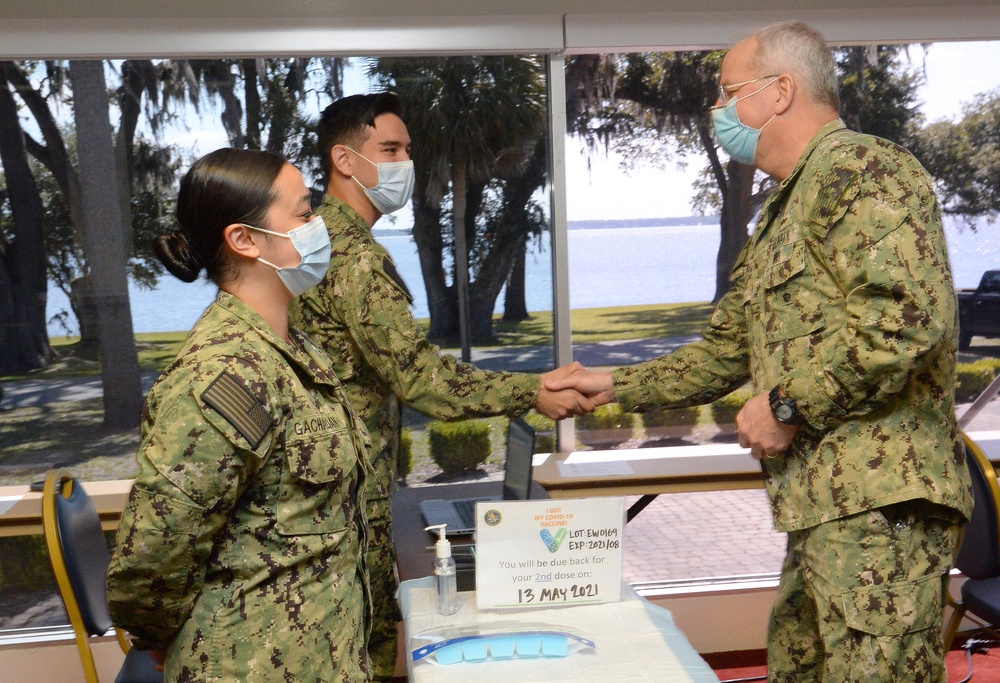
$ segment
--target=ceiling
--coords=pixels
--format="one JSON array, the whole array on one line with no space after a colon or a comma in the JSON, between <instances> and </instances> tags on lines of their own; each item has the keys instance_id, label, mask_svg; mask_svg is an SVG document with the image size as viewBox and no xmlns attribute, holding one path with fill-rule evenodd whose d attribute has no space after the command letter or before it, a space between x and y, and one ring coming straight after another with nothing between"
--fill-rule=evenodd
<instances>
[{"instance_id":1,"label":"ceiling","mask_svg":"<svg viewBox=\"0 0 1000 683\"><path fill-rule=\"evenodd\" d=\"M507 0L483 2L472 0L280 0L82 0L0 0L0 58L177 57L237 55L335 55L598 52L674 48L725 47L744 30L785 18L803 19L820 29L831 43L860 42L919 42L1000 38L1000 2L993 0L789 0L605 0Z\"/></svg>"}]
</instances>

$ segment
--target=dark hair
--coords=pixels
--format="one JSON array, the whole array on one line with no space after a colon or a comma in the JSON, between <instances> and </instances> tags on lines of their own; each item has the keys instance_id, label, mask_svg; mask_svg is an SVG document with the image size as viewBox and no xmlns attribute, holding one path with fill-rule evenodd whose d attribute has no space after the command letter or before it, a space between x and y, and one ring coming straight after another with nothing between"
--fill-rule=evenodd
<instances>
[{"instance_id":1,"label":"dark hair","mask_svg":"<svg viewBox=\"0 0 1000 683\"><path fill-rule=\"evenodd\" d=\"M194 163L181 181L175 214L181 229L154 238L154 250L168 271L185 282L193 282L203 267L208 278L218 283L231 278L226 270L230 263L223 248L223 229L232 223L243 223L263 228L267 210L276 197L275 179L287 162L279 156L261 151L224 148L208 153Z\"/></svg>"},{"instance_id":2,"label":"dark hair","mask_svg":"<svg viewBox=\"0 0 1000 683\"><path fill-rule=\"evenodd\" d=\"M376 117L387 113L402 117L403 113L402 103L399 97L393 93L384 93L353 95L342 98L329 105L322 113L317 129L318 141L318 150L324 174L328 180L332 171L330 155L333 145L342 144L351 147L356 151L368 137L367 127L374 127Z\"/></svg>"}]
</instances>

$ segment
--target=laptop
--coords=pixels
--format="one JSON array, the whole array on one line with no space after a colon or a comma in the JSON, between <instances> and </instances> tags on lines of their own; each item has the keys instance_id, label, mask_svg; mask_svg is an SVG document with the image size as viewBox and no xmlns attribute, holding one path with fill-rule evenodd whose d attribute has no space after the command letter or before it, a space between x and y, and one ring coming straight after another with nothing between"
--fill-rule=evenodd
<instances>
[{"instance_id":1,"label":"laptop","mask_svg":"<svg viewBox=\"0 0 1000 683\"><path fill-rule=\"evenodd\" d=\"M427 526L442 524L447 524L446 535L467 535L475 532L475 502L495 500L527 500L532 482L532 464L535 434L531 426L519 418L510 419L507 435L507 450L502 498L498 496L487 496L446 500L436 499L421 501L420 509Z\"/></svg>"}]
</instances>

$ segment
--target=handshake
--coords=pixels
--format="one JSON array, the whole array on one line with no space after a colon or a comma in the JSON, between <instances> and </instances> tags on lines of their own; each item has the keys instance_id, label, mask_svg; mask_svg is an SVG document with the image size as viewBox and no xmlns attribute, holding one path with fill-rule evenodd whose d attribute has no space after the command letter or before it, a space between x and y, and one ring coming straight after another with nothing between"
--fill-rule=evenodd
<instances>
[{"instance_id":1,"label":"handshake","mask_svg":"<svg viewBox=\"0 0 1000 683\"><path fill-rule=\"evenodd\" d=\"M541 386L535 405L536 410L550 418L556 420L591 412L598 406L615 400L612 376L610 372L598 372L586 370L580 363L576 361L541 375Z\"/></svg>"}]
</instances>

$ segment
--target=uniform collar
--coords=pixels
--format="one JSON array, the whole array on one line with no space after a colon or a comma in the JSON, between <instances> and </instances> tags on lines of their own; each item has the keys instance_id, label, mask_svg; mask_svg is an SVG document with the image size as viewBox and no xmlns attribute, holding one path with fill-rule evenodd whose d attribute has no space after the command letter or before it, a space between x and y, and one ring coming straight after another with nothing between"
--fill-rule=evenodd
<instances>
[{"instance_id":1,"label":"uniform collar","mask_svg":"<svg viewBox=\"0 0 1000 683\"><path fill-rule=\"evenodd\" d=\"M836 118L820 128L809 142L801 155L795 168L777 187L767 199L761 211L761 216L752 238L753 243L758 241L767 230L767 228L780 210L788 193L800 175L808 160L822 141L830 135L846 129L846 125L840 118Z\"/></svg>"},{"instance_id":2,"label":"uniform collar","mask_svg":"<svg viewBox=\"0 0 1000 683\"><path fill-rule=\"evenodd\" d=\"M363 219L359 213L346 202L329 194L325 194L323 200L324 205L341 214L351 223L356 227L370 234L371 229Z\"/></svg>"},{"instance_id":3,"label":"uniform collar","mask_svg":"<svg viewBox=\"0 0 1000 683\"><path fill-rule=\"evenodd\" d=\"M318 382L323 384L338 385L334 377L328 357L314 345L308 337L298 329L290 327L289 334L293 343L289 343L280 338L259 314L237 297L220 289L215 303L256 331L266 341L277 349L293 364L301 368Z\"/></svg>"},{"instance_id":4,"label":"uniform collar","mask_svg":"<svg viewBox=\"0 0 1000 683\"><path fill-rule=\"evenodd\" d=\"M807 161L823 139L830 135L846 128L846 126L842 119L836 118L820 128L809 142L799 159L797 165L789 175L778 186L779 191L783 190L795 181L794 180L801 172Z\"/></svg>"}]
</instances>

